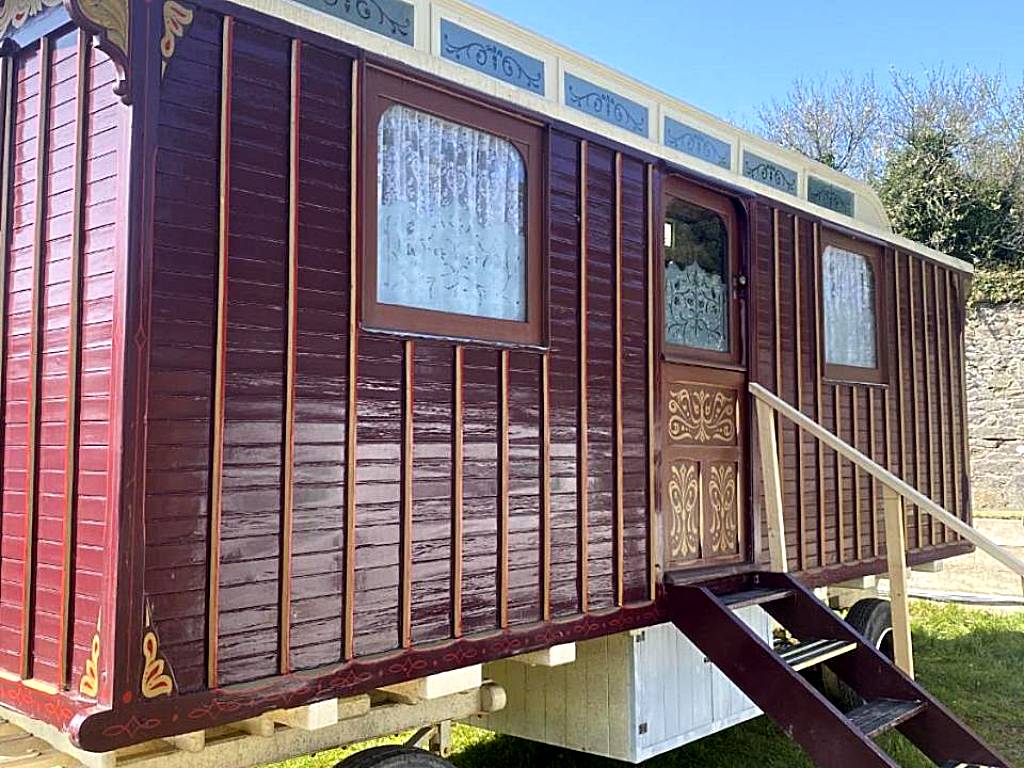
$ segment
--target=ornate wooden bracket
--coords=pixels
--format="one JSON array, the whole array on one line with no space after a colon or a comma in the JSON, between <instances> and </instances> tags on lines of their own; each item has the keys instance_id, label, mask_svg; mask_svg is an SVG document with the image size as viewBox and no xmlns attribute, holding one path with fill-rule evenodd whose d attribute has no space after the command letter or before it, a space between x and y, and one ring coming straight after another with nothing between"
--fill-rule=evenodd
<instances>
[{"instance_id":1,"label":"ornate wooden bracket","mask_svg":"<svg viewBox=\"0 0 1024 768\"><path fill-rule=\"evenodd\" d=\"M130 101L129 74L130 31L131 18L130 9L130 0L63 0L66 9L76 25L97 38L99 48L110 57L118 69L120 81L114 90L126 103Z\"/></svg>"},{"instance_id":2,"label":"ornate wooden bracket","mask_svg":"<svg viewBox=\"0 0 1024 768\"><path fill-rule=\"evenodd\" d=\"M165 74L169 62L175 52L177 41L186 34L194 19L194 11L189 7L175 0L166 0L163 5L163 17L164 31L160 44L162 60L161 75Z\"/></svg>"}]
</instances>

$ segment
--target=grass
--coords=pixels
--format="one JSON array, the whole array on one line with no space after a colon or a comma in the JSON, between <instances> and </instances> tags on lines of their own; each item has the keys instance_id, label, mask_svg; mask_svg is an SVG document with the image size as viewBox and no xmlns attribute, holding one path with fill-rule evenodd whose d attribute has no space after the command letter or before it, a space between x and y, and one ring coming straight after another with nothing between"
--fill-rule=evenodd
<instances>
[{"instance_id":1,"label":"grass","mask_svg":"<svg viewBox=\"0 0 1024 768\"><path fill-rule=\"evenodd\" d=\"M1024 765L1024 613L1001 614L951 605L913 603L916 662L919 681L1014 764ZM797 747L780 733L770 721L762 717L643 763L645 768L814 768ZM454 727L452 762L459 768L547 768L624 768L623 763L503 736L467 726ZM933 768L933 764L897 734L887 734L880 743L905 768ZM365 744L286 761L276 768L330 768L343 757L366 746ZM375 743L393 743L401 739L397 737Z\"/></svg>"}]
</instances>

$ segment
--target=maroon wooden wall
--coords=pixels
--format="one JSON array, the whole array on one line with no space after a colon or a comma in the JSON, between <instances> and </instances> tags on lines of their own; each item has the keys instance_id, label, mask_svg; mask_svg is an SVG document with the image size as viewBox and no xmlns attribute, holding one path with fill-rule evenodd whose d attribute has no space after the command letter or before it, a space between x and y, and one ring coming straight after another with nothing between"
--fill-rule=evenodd
<instances>
[{"instance_id":1,"label":"maroon wooden wall","mask_svg":"<svg viewBox=\"0 0 1024 768\"><path fill-rule=\"evenodd\" d=\"M842 383L827 379L820 355L820 249L824 225L783 208L757 202L752 215L754 245L751 260L753 283L751 378L776 393L954 513L969 521L963 367L962 304L964 285L960 273L910 254L883 247L879 296L884 308L882 354L886 357L889 376L884 385ZM792 566L812 581L834 581L846 574L884 571L885 542L880 488L865 474L827 448L820 451L817 442L784 421L780 440L783 459L783 488L788 554ZM908 511L908 545L911 559L938 558L960 546L959 537L914 509ZM760 490L753 499L759 510L763 505Z\"/></svg>"},{"instance_id":2,"label":"maroon wooden wall","mask_svg":"<svg viewBox=\"0 0 1024 768\"><path fill-rule=\"evenodd\" d=\"M352 299L352 59L307 43L199 11L168 69L161 90L157 162L146 494L146 599L179 692L191 692L499 630L536 629L538 623L650 600L647 510L647 166L605 147L552 132L549 138L547 280L550 297L550 351L353 333Z\"/></svg>"},{"instance_id":3,"label":"maroon wooden wall","mask_svg":"<svg viewBox=\"0 0 1024 768\"><path fill-rule=\"evenodd\" d=\"M118 497L120 353L112 341L121 334L124 268L123 238L127 112L112 90L117 75L107 56L93 49L86 36L66 28L4 58L3 254L0 269L0 460L3 482L0 554L0 670L53 692L69 690L109 702L107 664L94 649L107 644L113 623L111 578L116 554L113 531ZM87 672L86 661L101 665Z\"/></svg>"}]
</instances>

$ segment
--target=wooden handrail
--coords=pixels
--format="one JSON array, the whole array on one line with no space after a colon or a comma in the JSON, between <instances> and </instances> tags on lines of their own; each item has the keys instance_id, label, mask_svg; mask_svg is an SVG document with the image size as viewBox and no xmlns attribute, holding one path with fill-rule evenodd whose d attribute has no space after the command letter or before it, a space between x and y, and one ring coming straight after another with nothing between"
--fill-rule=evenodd
<instances>
[{"instance_id":1,"label":"wooden handrail","mask_svg":"<svg viewBox=\"0 0 1024 768\"><path fill-rule=\"evenodd\" d=\"M1024 562L967 523L947 511L916 489L835 435L759 384L751 383L749 387L751 394L759 401L764 403L856 465L900 496L935 518L1019 575L1024 579Z\"/></svg>"}]
</instances>

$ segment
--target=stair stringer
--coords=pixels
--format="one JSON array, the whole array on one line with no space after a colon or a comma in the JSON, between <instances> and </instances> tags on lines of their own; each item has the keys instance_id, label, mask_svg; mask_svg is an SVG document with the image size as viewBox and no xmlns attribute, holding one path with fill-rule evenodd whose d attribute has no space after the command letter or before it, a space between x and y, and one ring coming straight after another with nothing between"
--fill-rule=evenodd
<instances>
[{"instance_id":1,"label":"stair stringer","mask_svg":"<svg viewBox=\"0 0 1024 768\"><path fill-rule=\"evenodd\" d=\"M667 594L668 613L671 620L707 657L792 739L797 742L820 768L898 768L897 764L871 740L858 731L838 709L796 672L713 595L705 586L669 587Z\"/></svg>"}]
</instances>

